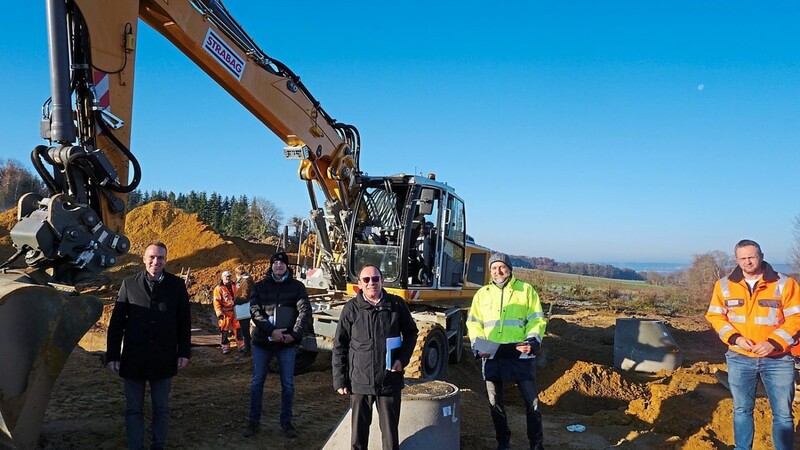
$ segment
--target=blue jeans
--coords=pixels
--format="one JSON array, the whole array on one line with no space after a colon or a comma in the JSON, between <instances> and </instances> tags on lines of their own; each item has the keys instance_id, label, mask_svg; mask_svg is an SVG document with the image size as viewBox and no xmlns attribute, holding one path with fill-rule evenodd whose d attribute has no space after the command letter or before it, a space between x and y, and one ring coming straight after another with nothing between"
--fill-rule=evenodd
<instances>
[{"instance_id":1,"label":"blue jeans","mask_svg":"<svg viewBox=\"0 0 800 450\"><path fill-rule=\"evenodd\" d=\"M794 362L791 354L773 358L758 358L746 356L728 349L726 356L727 365L729 373L728 380L734 403L734 437L736 450L748 450L752 448L754 436L754 426L753 413L755 404L757 380L761 379L766 390L773 417L772 430L774 450L792 450L794 439L792 404L794 397Z\"/></svg>"},{"instance_id":2,"label":"blue jeans","mask_svg":"<svg viewBox=\"0 0 800 450\"><path fill-rule=\"evenodd\" d=\"M145 429L143 412L146 380L139 380L125 379L124 384L126 403L126 412L125 419L128 449L135 450L144 449L144 435ZM171 378L149 381L152 407L152 419L151 426L153 435L151 449L164 449L166 441L169 419L169 399L171 388Z\"/></svg>"},{"instance_id":3,"label":"blue jeans","mask_svg":"<svg viewBox=\"0 0 800 450\"><path fill-rule=\"evenodd\" d=\"M250 402L249 421L260 422L262 407L264 386L269 366L273 355L277 357L281 387L281 402L280 423L289 422L292 418L292 408L294 393L294 383L293 379L295 363L296 346L272 345L268 347L252 344L253 374L250 393Z\"/></svg>"}]
</instances>

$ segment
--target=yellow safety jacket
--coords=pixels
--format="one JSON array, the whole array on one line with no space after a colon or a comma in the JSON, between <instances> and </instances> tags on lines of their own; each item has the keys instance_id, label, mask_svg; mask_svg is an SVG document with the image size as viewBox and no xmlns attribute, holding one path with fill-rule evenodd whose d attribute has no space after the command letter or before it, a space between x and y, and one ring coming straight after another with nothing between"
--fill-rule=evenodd
<instances>
[{"instance_id":1,"label":"yellow safety jacket","mask_svg":"<svg viewBox=\"0 0 800 450\"><path fill-rule=\"evenodd\" d=\"M502 290L492 282L478 290L474 296L467 321L467 326L469 338L473 342L479 337L497 343L517 343L533 338L541 344L546 326L546 321L538 294L530 284L517 279L512 275Z\"/></svg>"},{"instance_id":2,"label":"yellow safety jacket","mask_svg":"<svg viewBox=\"0 0 800 450\"><path fill-rule=\"evenodd\" d=\"M735 341L740 335L757 343L769 340L777 349L768 356L785 355L796 342L800 331L800 288L795 280L786 275L775 272L769 264L763 263L764 273L754 288L752 294L744 279L741 269L737 267L730 275L716 282L709 308L705 316L717 333L722 341L729 345L730 350L752 357L759 356L735 345Z\"/></svg>"}]
</instances>

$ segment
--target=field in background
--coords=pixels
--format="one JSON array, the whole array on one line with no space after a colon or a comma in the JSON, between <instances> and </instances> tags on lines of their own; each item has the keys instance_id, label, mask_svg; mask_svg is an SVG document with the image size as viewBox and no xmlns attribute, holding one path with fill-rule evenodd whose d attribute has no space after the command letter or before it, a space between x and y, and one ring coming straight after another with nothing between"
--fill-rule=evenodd
<instances>
[{"instance_id":1,"label":"field in background","mask_svg":"<svg viewBox=\"0 0 800 450\"><path fill-rule=\"evenodd\" d=\"M514 276L533 285L545 304L580 303L621 310L633 309L671 315L678 313L699 313L707 309L707 300L693 300L684 288L677 286L658 285L642 281L621 280L527 269L514 269Z\"/></svg>"}]
</instances>

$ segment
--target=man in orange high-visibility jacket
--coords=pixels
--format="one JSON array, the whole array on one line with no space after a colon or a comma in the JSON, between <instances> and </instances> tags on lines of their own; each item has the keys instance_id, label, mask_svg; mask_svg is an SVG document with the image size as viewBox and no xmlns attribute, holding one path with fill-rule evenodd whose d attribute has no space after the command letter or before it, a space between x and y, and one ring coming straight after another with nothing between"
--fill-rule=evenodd
<instances>
[{"instance_id":1,"label":"man in orange high-visibility jacket","mask_svg":"<svg viewBox=\"0 0 800 450\"><path fill-rule=\"evenodd\" d=\"M773 418L772 432L774 449L779 450L791 450L794 446L794 430L792 406L794 395L794 361L789 348L795 344L800 327L800 287L792 278L775 272L769 264L763 261L763 254L759 245L752 240L741 240L734 249L737 266L730 275L721 279L716 283L706 318L729 348L726 354L729 387L733 397L734 409L734 440L736 449L748 449L752 447L754 432L753 414L757 380L761 379L767 391Z\"/></svg>"},{"instance_id":2,"label":"man in orange high-visibility jacket","mask_svg":"<svg viewBox=\"0 0 800 450\"><path fill-rule=\"evenodd\" d=\"M237 347L241 350L245 344L241 331L239 322L236 320L234 310L234 299L236 290L236 286L229 271L224 271L221 276L222 280L215 288L213 294L213 304L220 331L220 345L223 354L230 354L229 334L233 334L237 342Z\"/></svg>"}]
</instances>

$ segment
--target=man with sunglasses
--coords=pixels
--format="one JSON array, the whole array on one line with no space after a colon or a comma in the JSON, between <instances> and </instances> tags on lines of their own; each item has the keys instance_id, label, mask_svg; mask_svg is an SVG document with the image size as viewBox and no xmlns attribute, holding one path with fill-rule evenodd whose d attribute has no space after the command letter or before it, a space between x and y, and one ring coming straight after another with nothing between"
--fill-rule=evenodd
<instances>
[{"instance_id":1,"label":"man with sunglasses","mask_svg":"<svg viewBox=\"0 0 800 450\"><path fill-rule=\"evenodd\" d=\"M404 386L403 371L410 359L417 339L418 329L403 298L387 293L382 287L382 273L376 266L368 264L361 269L358 281L358 294L344 306L335 334L332 365L334 389L341 395L350 395L351 413L351 444L353 449L367 449L373 404L377 404L383 450L396 450L400 449L398 428L401 402L401 392Z\"/></svg>"}]
</instances>

